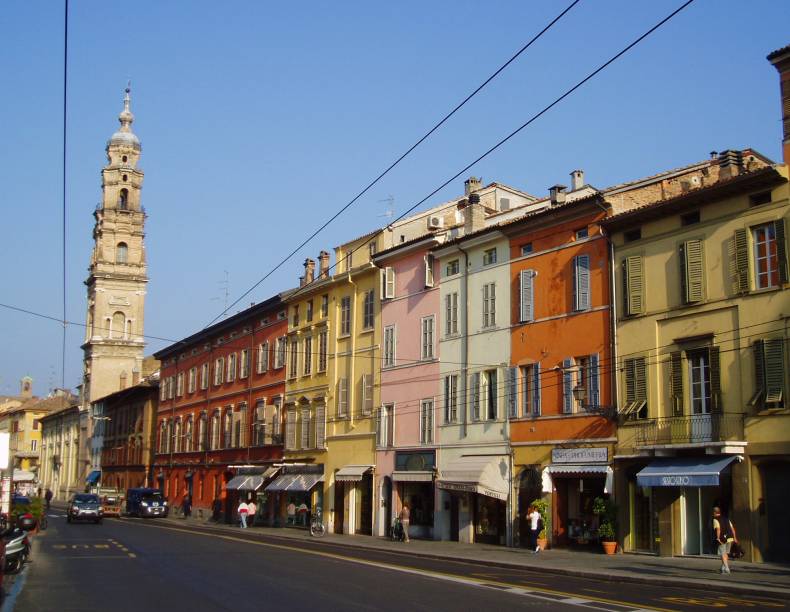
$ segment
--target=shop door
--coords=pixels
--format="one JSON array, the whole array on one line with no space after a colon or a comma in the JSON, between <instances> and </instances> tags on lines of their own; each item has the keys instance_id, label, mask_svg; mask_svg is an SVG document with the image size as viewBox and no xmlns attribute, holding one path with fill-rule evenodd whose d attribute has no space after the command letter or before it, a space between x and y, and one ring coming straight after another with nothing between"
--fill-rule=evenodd
<instances>
[{"instance_id":1,"label":"shop door","mask_svg":"<svg viewBox=\"0 0 790 612\"><path fill-rule=\"evenodd\" d=\"M787 509L790 505L790 489L787 485L787 475L790 471L790 464L786 463L767 464L763 469L764 481L764 510L767 520L767 534L762 538L766 545L764 556L766 561L786 563L790 561L790 526L787 515Z\"/></svg>"},{"instance_id":2,"label":"shop door","mask_svg":"<svg viewBox=\"0 0 790 612\"><path fill-rule=\"evenodd\" d=\"M368 472L357 485L359 493L361 497L360 504L360 521L359 528L355 531L363 535L372 535L373 505L372 501L373 497L373 481L372 474Z\"/></svg>"},{"instance_id":3,"label":"shop door","mask_svg":"<svg viewBox=\"0 0 790 612\"><path fill-rule=\"evenodd\" d=\"M336 481L334 485L335 496L334 501L334 533L341 534L344 532L344 490L345 488L344 483Z\"/></svg>"},{"instance_id":4,"label":"shop door","mask_svg":"<svg viewBox=\"0 0 790 612\"><path fill-rule=\"evenodd\" d=\"M564 545L568 544L567 531L568 503L568 479L564 478L553 478L555 488L553 504L553 531L554 539L551 541L559 545Z\"/></svg>"},{"instance_id":5,"label":"shop door","mask_svg":"<svg viewBox=\"0 0 790 612\"><path fill-rule=\"evenodd\" d=\"M382 482L381 489L382 493L381 493L384 505L383 510L384 515L382 521L384 531L384 535L388 535L393 520L392 509L392 497L393 487L391 477L385 476Z\"/></svg>"},{"instance_id":6,"label":"shop door","mask_svg":"<svg viewBox=\"0 0 790 612\"><path fill-rule=\"evenodd\" d=\"M712 523L712 508L717 505L722 505L719 496L720 491L718 487L701 487L697 488L681 488L682 509L681 516L681 534L682 550L684 555L709 555L717 553L713 550ZM726 505L722 510L727 511Z\"/></svg>"},{"instance_id":7,"label":"shop door","mask_svg":"<svg viewBox=\"0 0 790 612\"><path fill-rule=\"evenodd\" d=\"M459 500L458 496L450 494L450 540L457 542L459 541Z\"/></svg>"},{"instance_id":8,"label":"shop door","mask_svg":"<svg viewBox=\"0 0 790 612\"><path fill-rule=\"evenodd\" d=\"M532 502L541 499L542 493L542 482L540 473L536 467L532 466L528 466L521 473L519 479L518 502L518 532L519 544L523 547L529 547L529 521L527 517L529 507Z\"/></svg>"}]
</instances>

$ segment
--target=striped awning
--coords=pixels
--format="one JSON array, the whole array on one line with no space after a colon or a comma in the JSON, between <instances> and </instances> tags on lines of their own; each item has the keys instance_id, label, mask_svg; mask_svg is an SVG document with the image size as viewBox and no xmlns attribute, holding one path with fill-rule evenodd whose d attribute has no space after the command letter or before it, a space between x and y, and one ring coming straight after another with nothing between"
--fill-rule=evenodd
<instances>
[{"instance_id":1,"label":"striped awning","mask_svg":"<svg viewBox=\"0 0 790 612\"><path fill-rule=\"evenodd\" d=\"M608 494L613 492L613 471L611 467L607 465L597 464L552 464L545 467L543 471L543 492L548 493L552 492L551 476L597 476L605 478L604 489L604 493Z\"/></svg>"},{"instance_id":2,"label":"striped awning","mask_svg":"<svg viewBox=\"0 0 790 612\"><path fill-rule=\"evenodd\" d=\"M310 491L315 485L324 480L323 474L282 474L267 486L265 490L271 492L281 492L285 491L302 492Z\"/></svg>"}]
</instances>

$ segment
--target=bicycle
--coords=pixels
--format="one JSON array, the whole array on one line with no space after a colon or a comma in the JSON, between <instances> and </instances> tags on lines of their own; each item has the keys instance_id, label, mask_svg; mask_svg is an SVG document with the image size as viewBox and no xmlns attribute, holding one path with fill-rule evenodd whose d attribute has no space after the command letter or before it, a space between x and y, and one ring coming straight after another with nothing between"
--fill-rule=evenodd
<instances>
[{"instance_id":1,"label":"bicycle","mask_svg":"<svg viewBox=\"0 0 790 612\"><path fill-rule=\"evenodd\" d=\"M322 520L322 512L320 507L317 507L315 512L311 518L310 529L310 533L312 537L320 537L324 536L326 532L326 528Z\"/></svg>"}]
</instances>

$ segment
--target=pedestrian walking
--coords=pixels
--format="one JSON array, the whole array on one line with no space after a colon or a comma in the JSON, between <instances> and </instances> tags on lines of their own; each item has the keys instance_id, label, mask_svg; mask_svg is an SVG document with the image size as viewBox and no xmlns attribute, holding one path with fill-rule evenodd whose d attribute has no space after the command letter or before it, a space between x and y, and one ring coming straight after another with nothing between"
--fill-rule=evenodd
<instances>
[{"instance_id":1,"label":"pedestrian walking","mask_svg":"<svg viewBox=\"0 0 790 612\"><path fill-rule=\"evenodd\" d=\"M183 496L182 505L182 510L183 518L186 519L191 516L191 497L188 492Z\"/></svg>"},{"instance_id":2,"label":"pedestrian walking","mask_svg":"<svg viewBox=\"0 0 790 612\"><path fill-rule=\"evenodd\" d=\"M409 541L410 507L408 503L404 503L399 516L401 522L404 542L408 543Z\"/></svg>"},{"instance_id":3,"label":"pedestrian walking","mask_svg":"<svg viewBox=\"0 0 790 612\"><path fill-rule=\"evenodd\" d=\"M247 520L248 522L248 526L253 526L255 518L257 511L257 506L254 499L250 499L247 504L248 506L248 515Z\"/></svg>"},{"instance_id":4,"label":"pedestrian walking","mask_svg":"<svg viewBox=\"0 0 790 612\"><path fill-rule=\"evenodd\" d=\"M51 502L53 495L52 491L48 488L47 488L45 492L45 498L46 510L49 511Z\"/></svg>"},{"instance_id":5,"label":"pedestrian walking","mask_svg":"<svg viewBox=\"0 0 790 612\"><path fill-rule=\"evenodd\" d=\"M239 514L240 526L242 528L247 528L247 517L249 513L249 509L248 505L244 499L242 499L239 504L237 510L238 516Z\"/></svg>"},{"instance_id":6,"label":"pedestrian walking","mask_svg":"<svg viewBox=\"0 0 790 612\"><path fill-rule=\"evenodd\" d=\"M535 506L531 506L528 510L527 518L529 522L529 545L532 552L536 554L540 552L540 548L537 542L541 527L542 517Z\"/></svg>"},{"instance_id":7,"label":"pedestrian walking","mask_svg":"<svg viewBox=\"0 0 790 612\"><path fill-rule=\"evenodd\" d=\"M719 507L714 507L712 524L713 530L714 544L721 559L722 563L719 572L723 574L730 574L731 570L729 566L729 555L733 542L737 542L737 537L735 529L732 523L726 515L722 514Z\"/></svg>"}]
</instances>

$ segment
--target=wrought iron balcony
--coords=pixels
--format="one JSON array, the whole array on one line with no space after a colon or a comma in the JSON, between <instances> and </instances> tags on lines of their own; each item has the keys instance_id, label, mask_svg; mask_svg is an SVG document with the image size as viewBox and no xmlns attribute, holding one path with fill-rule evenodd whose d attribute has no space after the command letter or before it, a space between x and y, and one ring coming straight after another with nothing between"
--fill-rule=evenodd
<instances>
[{"instance_id":1,"label":"wrought iron balcony","mask_svg":"<svg viewBox=\"0 0 790 612\"><path fill-rule=\"evenodd\" d=\"M639 422L636 440L637 446L668 444L685 444L744 440L744 416L740 414L700 414L688 416L651 419Z\"/></svg>"}]
</instances>

